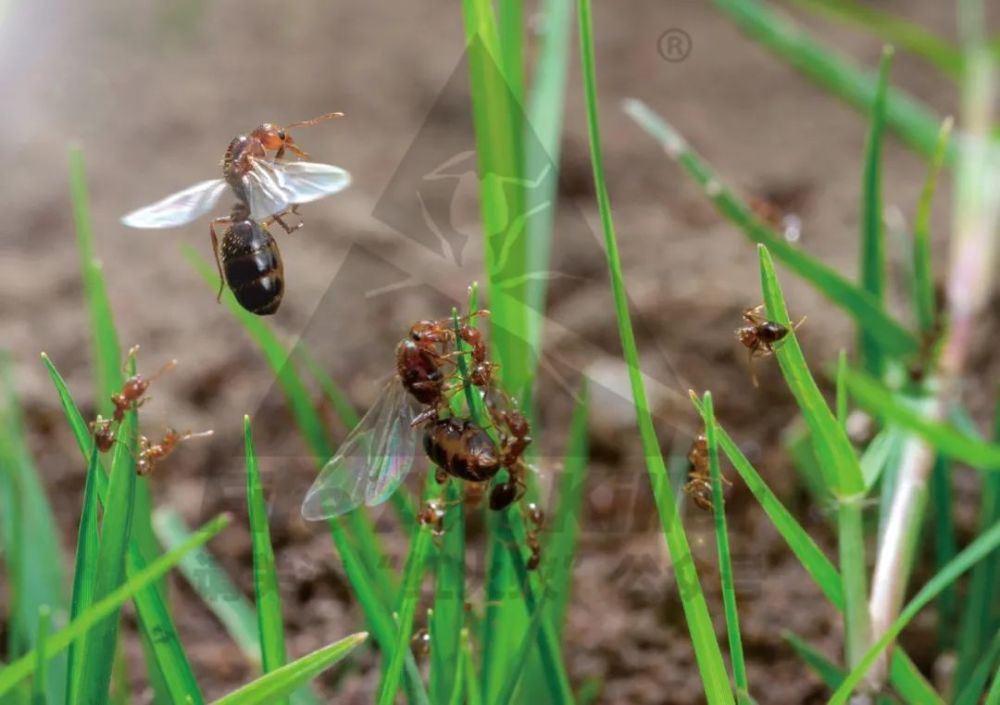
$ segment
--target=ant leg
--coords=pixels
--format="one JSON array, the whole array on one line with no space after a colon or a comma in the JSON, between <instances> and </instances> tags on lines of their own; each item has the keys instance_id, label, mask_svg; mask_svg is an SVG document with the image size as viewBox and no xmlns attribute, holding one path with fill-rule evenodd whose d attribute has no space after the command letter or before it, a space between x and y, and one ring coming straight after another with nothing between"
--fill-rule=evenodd
<instances>
[{"instance_id":1,"label":"ant leg","mask_svg":"<svg viewBox=\"0 0 1000 705\"><path fill-rule=\"evenodd\" d=\"M765 320L762 314L766 304L758 304L760 305L750 308L744 309L742 316L745 321L750 324L755 326L760 324Z\"/></svg>"},{"instance_id":2,"label":"ant leg","mask_svg":"<svg viewBox=\"0 0 1000 705\"><path fill-rule=\"evenodd\" d=\"M217 234L215 230L215 225L228 222L232 222L230 218L218 218L210 222L210 232L215 260L217 267L219 278L219 289L217 295L217 302L221 302L221 298L225 283L225 279L221 263L219 246Z\"/></svg>"},{"instance_id":3,"label":"ant leg","mask_svg":"<svg viewBox=\"0 0 1000 705\"><path fill-rule=\"evenodd\" d=\"M304 224L303 222L299 222L294 228L285 223L279 215L275 214L269 219L273 222L276 222L284 229L287 234L290 234L302 227Z\"/></svg>"},{"instance_id":4,"label":"ant leg","mask_svg":"<svg viewBox=\"0 0 1000 705\"><path fill-rule=\"evenodd\" d=\"M751 375L752 383L755 388L759 388L759 381L756 372L754 363L755 353L755 348L748 348L748 362Z\"/></svg>"},{"instance_id":5,"label":"ant leg","mask_svg":"<svg viewBox=\"0 0 1000 705\"><path fill-rule=\"evenodd\" d=\"M791 327L793 331L798 329L798 327L802 325L806 320L807 316L803 315L800 320Z\"/></svg>"}]
</instances>

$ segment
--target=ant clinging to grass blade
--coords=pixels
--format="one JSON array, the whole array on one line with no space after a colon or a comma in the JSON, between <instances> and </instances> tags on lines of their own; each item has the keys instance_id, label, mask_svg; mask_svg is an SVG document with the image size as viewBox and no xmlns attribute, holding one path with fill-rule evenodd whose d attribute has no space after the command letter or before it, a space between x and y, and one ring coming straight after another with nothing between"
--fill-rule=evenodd
<instances>
[{"instance_id":1,"label":"ant clinging to grass blade","mask_svg":"<svg viewBox=\"0 0 1000 705\"><path fill-rule=\"evenodd\" d=\"M745 309L743 313L743 319L748 324L737 329L736 334L741 343L747 348L752 380L755 387L759 387L759 383L754 366L754 359L758 357L765 357L773 354L775 350L774 345L784 339L790 332L796 330L806 319L805 315L790 328L782 324L767 319L762 315L766 305L762 304L753 308Z\"/></svg>"}]
</instances>

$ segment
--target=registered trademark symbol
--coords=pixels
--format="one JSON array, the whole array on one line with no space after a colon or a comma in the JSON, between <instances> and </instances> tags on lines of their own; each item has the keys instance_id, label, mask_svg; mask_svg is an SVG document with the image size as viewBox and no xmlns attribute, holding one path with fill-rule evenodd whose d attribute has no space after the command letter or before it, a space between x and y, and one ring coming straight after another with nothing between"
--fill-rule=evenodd
<instances>
[{"instance_id":1,"label":"registered trademark symbol","mask_svg":"<svg viewBox=\"0 0 1000 705\"><path fill-rule=\"evenodd\" d=\"M671 28L662 33L659 38L657 44L657 48L659 53L664 60L674 63L683 61L688 57L692 49L692 42L691 38L685 31L675 28Z\"/></svg>"}]
</instances>

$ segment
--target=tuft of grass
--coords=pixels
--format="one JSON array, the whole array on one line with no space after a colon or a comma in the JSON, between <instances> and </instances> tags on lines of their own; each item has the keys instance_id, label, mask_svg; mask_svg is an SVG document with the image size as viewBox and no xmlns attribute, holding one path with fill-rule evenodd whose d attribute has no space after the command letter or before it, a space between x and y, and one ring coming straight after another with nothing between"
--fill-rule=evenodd
<instances>
[{"instance_id":1,"label":"tuft of grass","mask_svg":"<svg viewBox=\"0 0 1000 705\"><path fill-rule=\"evenodd\" d=\"M1000 522L980 535L951 561L947 566L932 577L904 608L886 631L866 653L857 665L851 671L829 701L829 705L844 705L849 700L850 695L883 650L896 638L919 611L938 595L945 587L955 581L965 572L1000 546Z\"/></svg>"},{"instance_id":2,"label":"tuft of grass","mask_svg":"<svg viewBox=\"0 0 1000 705\"><path fill-rule=\"evenodd\" d=\"M7 621L6 652L10 659L26 654L39 647L39 610L44 606L50 609L57 624L64 623L66 608L65 581L62 554L55 517L44 491L42 482L25 442L22 409L16 394L10 358L5 351L0 351L0 544L3 548L9 600L4 610ZM67 661L60 657L48 670L44 687L53 702L62 702Z\"/></svg>"},{"instance_id":3,"label":"tuft of grass","mask_svg":"<svg viewBox=\"0 0 1000 705\"><path fill-rule=\"evenodd\" d=\"M707 700L712 705L716 703L733 703L733 696L719 647L683 526L677 515L675 500L657 438L645 391L634 332L632 327L612 216L601 151L590 0L579 0L579 17L582 67L591 158L619 333L627 366L644 455L656 505L674 569L681 600Z\"/></svg>"},{"instance_id":4,"label":"tuft of grass","mask_svg":"<svg viewBox=\"0 0 1000 705\"><path fill-rule=\"evenodd\" d=\"M64 628L50 635L46 642L45 659L50 660L60 653L76 640L86 636L109 616L117 612L122 605L161 578L185 555L218 534L231 521L227 515L222 515L209 522L181 546L161 556L137 573L128 577L126 581L101 599L96 601L77 618ZM36 664L36 657L32 652L9 664L0 673L0 696L4 695L33 674ZM185 698L176 702L187 702ZM103 696L97 702L103 702Z\"/></svg>"}]
</instances>

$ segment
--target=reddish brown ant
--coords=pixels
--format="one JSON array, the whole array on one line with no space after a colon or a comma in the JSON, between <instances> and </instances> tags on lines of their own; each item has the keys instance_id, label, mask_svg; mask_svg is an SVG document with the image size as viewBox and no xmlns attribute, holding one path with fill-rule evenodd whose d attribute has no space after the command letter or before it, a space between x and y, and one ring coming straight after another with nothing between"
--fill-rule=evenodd
<instances>
[{"instance_id":1,"label":"reddish brown ant","mask_svg":"<svg viewBox=\"0 0 1000 705\"><path fill-rule=\"evenodd\" d=\"M108 452L113 446L116 440L115 432L112 427L114 420L105 418L98 414L95 420L89 423L89 428L93 436L95 444L100 452Z\"/></svg>"},{"instance_id":2,"label":"reddish brown ant","mask_svg":"<svg viewBox=\"0 0 1000 705\"><path fill-rule=\"evenodd\" d=\"M430 653L431 647L431 639L427 628L419 628L413 635L411 639L411 648L415 656L420 657L425 657Z\"/></svg>"},{"instance_id":3,"label":"reddish brown ant","mask_svg":"<svg viewBox=\"0 0 1000 705\"><path fill-rule=\"evenodd\" d=\"M439 537L444 534L444 523L445 511L439 502L431 499L418 513L416 518L417 522L420 526L430 526L433 537Z\"/></svg>"},{"instance_id":4,"label":"reddish brown ant","mask_svg":"<svg viewBox=\"0 0 1000 705\"><path fill-rule=\"evenodd\" d=\"M286 149L305 161L309 158L308 154L299 148L288 131L294 128L314 125L335 118L344 116L339 112L331 112L310 120L297 122L283 127L270 123L263 123L248 134L241 134L234 138L228 146L223 158L223 172L225 180L233 189L239 199L249 205L250 201L243 178L253 170L253 159L265 159L268 152L274 151L274 159L278 160L283 159Z\"/></svg>"},{"instance_id":5,"label":"reddish brown ant","mask_svg":"<svg viewBox=\"0 0 1000 705\"><path fill-rule=\"evenodd\" d=\"M182 434L168 428L162 439L159 443L151 443L147 437L140 435L140 453L136 463L137 474L144 476L150 474L154 469L156 465L172 453L180 442L192 438L211 436L214 432L210 430L198 433L186 432Z\"/></svg>"},{"instance_id":6,"label":"reddish brown ant","mask_svg":"<svg viewBox=\"0 0 1000 705\"><path fill-rule=\"evenodd\" d=\"M171 360L166 363L153 375L147 378L138 373L126 379L119 393L111 395L111 400L115 407L113 418L114 422L121 423L125 413L131 408L137 408L147 401L143 396L152 382L165 372L176 366L177 360ZM138 348L134 346L129 352L130 357L134 355Z\"/></svg>"},{"instance_id":7,"label":"reddish brown ant","mask_svg":"<svg viewBox=\"0 0 1000 705\"><path fill-rule=\"evenodd\" d=\"M764 309L764 303L753 308L745 309L743 313L743 319L748 325L738 328L736 334L741 343L748 349L748 357L753 383L756 388L760 385L754 367L754 358L759 357L764 357L774 353L774 345L785 338L789 332L796 330L805 320L805 316L790 328L782 324L768 320L760 314Z\"/></svg>"},{"instance_id":8,"label":"reddish brown ant","mask_svg":"<svg viewBox=\"0 0 1000 705\"><path fill-rule=\"evenodd\" d=\"M712 511L713 507L713 499L707 441L703 434L696 437L688 454L689 466L689 479L683 487L684 491L701 510ZM724 477L720 476L721 480L728 485L729 481Z\"/></svg>"}]
</instances>

